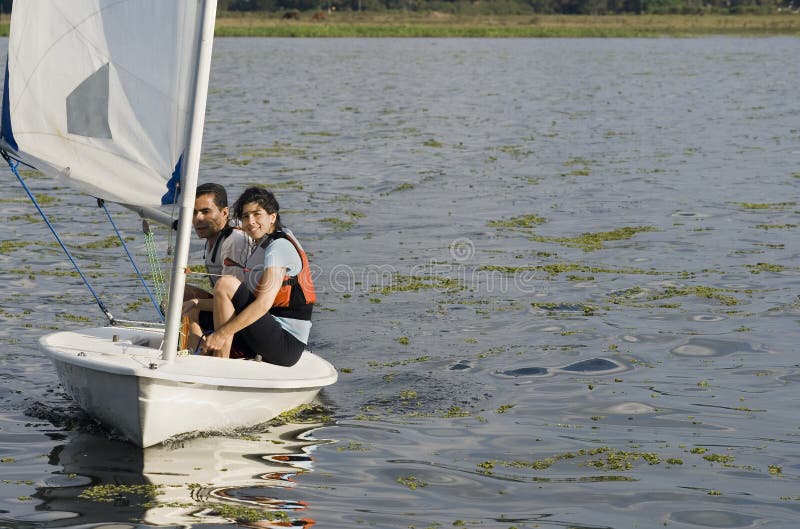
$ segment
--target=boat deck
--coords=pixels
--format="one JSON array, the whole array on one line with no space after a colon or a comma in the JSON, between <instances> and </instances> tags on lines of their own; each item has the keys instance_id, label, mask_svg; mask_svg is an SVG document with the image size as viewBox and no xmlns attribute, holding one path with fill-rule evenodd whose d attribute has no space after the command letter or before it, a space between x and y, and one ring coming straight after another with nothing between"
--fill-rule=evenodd
<instances>
[{"instance_id":1,"label":"boat deck","mask_svg":"<svg viewBox=\"0 0 800 529\"><path fill-rule=\"evenodd\" d=\"M331 364L313 353L305 351L296 365L289 368L262 362L226 359L199 355L178 355L172 363L161 360L161 351L157 348L160 343L161 332L156 330L108 327L54 333L43 337L39 343L48 355L61 361L110 373L173 381L214 385L259 388L280 388L323 387L336 381L338 374Z\"/></svg>"}]
</instances>

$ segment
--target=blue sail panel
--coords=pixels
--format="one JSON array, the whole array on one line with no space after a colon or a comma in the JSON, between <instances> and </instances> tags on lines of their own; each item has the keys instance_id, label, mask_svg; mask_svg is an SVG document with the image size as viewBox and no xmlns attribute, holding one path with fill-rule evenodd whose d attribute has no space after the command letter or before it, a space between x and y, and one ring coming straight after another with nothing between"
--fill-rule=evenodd
<instances>
[{"instance_id":1,"label":"blue sail panel","mask_svg":"<svg viewBox=\"0 0 800 529\"><path fill-rule=\"evenodd\" d=\"M4 90L2 104L2 117L0 127L0 137L4 140L7 145L15 150L18 150L18 146L14 138L10 112L9 81L9 76L8 61L7 61L5 70L4 83Z\"/></svg>"},{"instance_id":2,"label":"blue sail panel","mask_svg":"<svg viewBox=\"0 0 800 529\"><path fill-rule=\"evenodd\" d=\"M181 156L176 164L171 177L167 183L167 192L161 197L161 205L171 205L176 203L180 193L180 184L182 172L183 154Z\"/></svg>"}]
</instances>

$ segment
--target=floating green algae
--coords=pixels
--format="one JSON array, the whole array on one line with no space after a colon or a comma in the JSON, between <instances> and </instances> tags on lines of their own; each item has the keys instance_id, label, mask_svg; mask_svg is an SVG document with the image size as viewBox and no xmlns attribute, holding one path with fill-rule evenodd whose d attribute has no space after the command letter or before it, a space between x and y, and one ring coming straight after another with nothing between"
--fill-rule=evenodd
<instances>
[{"instance_id":1,"label":"floating green algae","mask_svg":"<svg viewBox=\"0 0 800 529\"><path fill-rule=\"evenodd\" d=\"M674 275L674 273L634 268L612 268L588 265L583 263L573 262L561 262L541 265L527 265L515 266L493 265L483 265L478 268L479 271L496 271L511 275L527 272L540 271L544 272L551 276L555 276L563 273L572 272L577 272L595 274L641 275ZM685 276L689 273L681 273Z\"/></svg>"},{"instance_id":2,"label":"floating green algae","mask_svg":"<svg viewBox=\"0 0 800 529\"><path fill-rule=\"evenodd\" d=\"M627 451L615 449L606 446L590 449L582 449L572 452L566 452L535 460L512 460L508 461L490 460L478 464L478 469L484 473L492 470L496 465L500 465L511 468L518 468L534 470L546 470L559 461L579 459L585 459L580 465L606 471L623 471L632 470L636 461L643 461L650 465L660 464L661 459L657 454L650 452Z\"/></svg>"},{"instance_id":3,"label":"floating green algae","mask_svg":"<svg viewBox=\"0 0 800 529\"><path fill-rule=\"evenodd\" d=\"M416 396L411 396L417 392L402 392L399 399L400 403L407 407L403 410L399 410L396 412L389 412L390 414L395 413L405 418L430 418L453 419L464 418L474 416L471 412L455 405L451 406L445 410L423 411L409 410L407 406L419 405ZM369 420L376 421L385 420L388 416L373 415L361 414L357 415L356 420ZM366 412L374 411L374 406L364 406L362 409ZM480 416L473 417L478 420L483 420Z\"/></svg>"},{"instance_id":4,"label":"floating green algae","mask_svg":"<svg viewBox=\"0 0 800 529\"><path fill-rule=\"evenodd\" d=\"M530 149L519 145L505 145L496 149L505 154L509 155L513 158L518 160L522 158L526 157L532 154L534 152Z\"/></svg>"},{"instance_id":5,"label":"floating green algae","mask_svg":"<svg viewBox=\"0 0 800 529\"><path fill-rule=\"evenodd\" d=\"M302 182L297 180L288 180L290 181L276 182L269 182L267 185L268 189L273 190L292 190L301 191L305 188ZM256 185L265 185L262 183L257 183Z\"/></svg>"},{"instance_id":6,"label":"floating green algae","mask_svg":"<svg viewBox=\"0 0 800 529\"><path fill-rule=\"evenodd\" d=\"M43 194L39 195L34 195L39 205L45 206L54 204L61 201L61 199L48 195ZM25 198L0 198L0 203L29 203L31 199Z\"/></svg>"},{"instance_id":7,"label":"floating green algae","mask_svg":"<svg viewBox=\"0 0 800 529\"><path fill-rule=\"evenodd\" d=\"M548 312L548 314L565 313L572 313L579 312L586 316L593 316L598 309L599 308L591 305L579 303L567 303L545 302L532 302L531 306Z\"/></svg>"},{"instance_id":8,"label":"floating green algae","mask_svg":"<svg viewBox=\"0 0 800 529\"><path fill-rule=\"evenodd\" d=\"M116 484L105 484L88 487L78 495L79 498L97 502L113 503L122 500L126 500L130 501L131 496L140 498L142 500L138 504L146 503L156 499L160 495L164 494L164 486L151 484L128 485Z\"/></svg>"},{"instance_id":9,"label":"floating green algae","mask_svg":"<svg viewBox=\"0 0 800 529\"><path fill-rule=\"evenodd\" d=\"M103 249L119 247L121 246L118 236L109 236L103 239L82 244L77 246L77 248L85 250L88 249Z\"/></svg>"},{"instance_id":10,"label":"floating green algae","mask_svg":"<svg viewBox=\"0 0 800 529\"><path fill-rule=\"evenodd\" d=\"M25 248L35 243L31 241L24 241L4 240L0 242L0 254L6 254L10 253L19 249Z\"/></svg>"},{"instance_id":11,"label":"floating green algae","mask_svg":"<svg viewBox=\"0 0 800 529\"><path fill-rule=\"evenodd\" d=\"M717 454L707 454L702 457L707 461L722 463L727 465L734 461L734 457L729 455Z\"/></svg>"},{"instance_id":12,"label":"floating green algae","mask_svg":"<svg viewBox=\"0 0 800 529\"><path fill-rule=\"evenodd\" d=\"M346 451L369 451L370 447L364 445L358 442L350 441L347 446L343 446L337 447L337 451L341 452Z\"/></svg>"},{"instance_id":13,"label":"floating green algae","mask_svg":"<svg viewBox=\"0 0 800 529\"><path fill-rule=\"evenodd\" d=\"M375 289L379 293L385 295L397 292L413 292L425 290L440 290L448 292L457 292L465 288L462 282L456 279L441 277L430 275L426 276L416 275L405 275L397 273L390 278L389 284Z\"/></svg>"},{"instance_id":14,"label":"floating green algae","mask_svg":"<svg viewBox=\"0 0 800 529\"><path fill-rule=\"evenodd\" d=\"M331 415L329 410L322 406L317 404L304 404L281 414L269 421L270 426L279 426L291 423L303 424L316 423L327 423L332 421Z\"/></svg>"},{"instance_id":15,"label":"floating green algae","mask_svg":"<svg viewBox=\"0 0 800 529\"><path fill-rule=\"evenodd\" d=\"M591 172L589 167L584 167L582 168L577 168L570 171L566 173L561 173L561 176L590 176Z\"/></svg>"},{"instance_id":16,"label":"floating green algae","mask_svg":"<svg viewBox=\"0 0 800 529\"><path fill-rule=\"evenodd\" d=\"M228 519L245 522L274 521L289 523L290 519L287 513L283 511L272 511L250 507L220 503L214 503L208 502L201 505L209 510L209 514L216 515Z\"/></svg>"},{"instance_id":17,"label":"floating green algae","mask_svg":"<svg viewBox=\"0 0 800 529\"><path fill-rule=\"evenodd\" d=\"M10 222L18 221L22 221L26 223L35 223L42 222L41 216L37 214L25 214L23 215L12 215L7 217L7 221L12 221Z\"/></svg>"},{"instance_id":18,"label":"floating green algae","mask_svg":"<svg viewBox=\"0 0 800 529\"><path fill-rule=\"evenodd\" d=\"M768 230L777 229L786 230L795 228L798 226L795 224L758 224L753 227L757 229Z\"/></svg>"},{"instance_id":19,"label":"floating green algae","mask_svg":"<svg viewBox=\"0 0 800 529\"><path fill-rule=\"evenodd\" d=\"M291 146L291 144L283 143L275 141L271 146L251 149L241 151L240 155L250 160L257 158L259 158L293 156L304 156L306 153L305 149Z\"/></svg>"},{"instance_id":20,"label":"floating green algae","mask_svg":"<svg viewBox=\"0 0 800 529\"><path fill-rule=\"evenodd\" d=\"M733 290L704 286L690 286L686 287L667 287L656 299L661 299L680 296L687 296L692 295L701 298L713 299L718 301L722 304L728 306L738 305L740 302L737 298L722 293L725 292L730 292Z\"/></svg>"},{"instance_id":21,"label":"floating green algae","mask_svg":"<svg viewBox=\"0 0 800 529\"><path fill-rule=\"evenodd\" d=\"M591 163L595 163L595 160L592 160L581 157L574 157L564 162L563 165L566 167L570 167L580 165L590 165Z\"/></svg>"},{"instance_id":22,"label":"floating green algae","mask_svg":"<svg viewBox=\"0 0 800 529\"><path fill-rule=\"evenodd\" d=\"M766 263L760 262L760 263L745 265L744 266L749 269L752 274L758 274L762 272L781 272L789 270L797 270L797 267L789 267L781 265L776 264Z\"/></svg>"},{"instance_id":23,"label":"floating green algae","mask_svg":"<svg viewBox=\"0 0 800 529\"><path fill-rule=\"evenodd\" d=\"M659 456L651 452L638 452L619 450L613 449L609 447L601 447L601 448L590 450L588 455L600 455L601 457L596 459L592 459L586 462L585 466L606 470L621 471L629 470L633 468L633 463L641 460L645 462L649 465L655 465L661 462Z\"/></svg>"},{"instance_id":24,"label":"floating green algae","mask_svg":"<svg viewBox=\"0 0 800 529\"><path fill-rule=\"evenodd\" d=\"M357 211L349 210L343 212L343 216L332 217L328 217L320 219L320 222L330 223L333 227L334 231L341 232L347 231L353 227L358 219L365 217L365 214Z\"/></svg>"},{"instance_id":25,"label":"floating green algae","mask_svg":"<svg viewBox=\"0 0 800 529\"><path fill-rule=\"evenodd\" d=\"M796 206L796 202L763 203L735 202L734 202L734 204L738 205L744 209L749 210L781 210L789 208Z\"/></svg>"},{"instance_id":26,"label":"floating green algae","mask_svg":"<svg viewBox=\"0 0 800 529\"><path fill-rule=\"evenodd\" d=\"M426 362L432 360L432 357L427 355L406 360L400 360L389 362L383 363L375 361L368 361L367 365L374 368L385 367L391 367L404 366L410 364Z\"/></svg>"},{"instance_id":27,"label":"floating green algae","mask_svg":"<svg viewBox=\"0 0 800 529\"><path fill-rule=\"evenodd\" d=\"M427 486L427 483L414 476L402 476L397 478L397 482L407 487L411 490L416 490L419 488L423 488Z\"/></svg>"},{"instance_id":28,"label":"floating green algae","mask_svg":"<svg viewBox=\"0 0 800 529\"><path fill-rule=\"evenodd\" d=\"M329 137L337 137L341 134L332 132L322 131L308 131L306 132L301 132L300 135L303 136L308 136Z\"/></svg>"},{"instance_id":29,"label":"floating green algae","mask_svg":"<svg viewBox=\"0 0 800 529\"><path fill-rule=\"evenodd\" d=\"M486 224L490 227L499 228L523 228L528 229L547 222L545 218L535 214L529 214L512 217L511 219L503 220L491 220Z\"/></svg>"},{"instance_id":30,"label":"floating green algae","mask_svg":"<svg viewBox=\"0 0 800 529\"><path fill-rule=\"evenodd\" d=\"M407 191L408 190L414 189L414 185L410 183L403 183L393 189L391 192Z\"/></svg>"},{"instance_id":31,"label":"floating green algae","mask_svg":"<svg viewBox=\"0 0 800 529\"><path fill-rule=\"evenodd\" d=\"M646 226L636 226L632 227L624 227L609 231L603 232L587 232L575 237L551 237L536 235L531 235L529 238L534 241L538 242L557 243L561 245L569 247L580 248L587 252L601 249L604 242L630 239L638 233L658 231L657 228Z\"/></svg>"},{"instance_id":32,"label":"floating green algae","mask_svg":"<svg viewBox=\"0 0 800 529\"><path fill-rule=\"evenodd\" d=\"M713 299L726 306L733 306L741 303L738 299L725 293L732 292L739 292L736 290L697 285L680 287L670 286L660 291L650 292L638 286L629 288L608 296L607 301L612 304L639 307L648 306L641 303L643 301L651 302L679 297L692 296L702 298ZM659 308L676 308L673 306L659 304Z\"/></svg>"},{"instance_id":33,"label":"floating green algae","mask_svg":"<svg viewBox=\"0 0 800 529\"><path fill-rule=\"evenodd\" d=\"M471 415L470 411L465 410L459 406L454 405L449 407L442 415L443 418L454 418L467 417Z\"/></svg>"},{"instance_id":34,"label":"floating green algae","mask_svg":"<svg viewBox=\"0 0 800 529\"><path fill-rule=\"evenodd\" d=\"M49 270L33 270L29 265L21 269L14 269L6 270L6 273L21 275L28 275L29 279L34 280L37 275L53 277L80 277L80 274L75 270L63 270L59 269ZM84 272L84 275L91 278L108 277L114 275L97 272Z\"/></svg>"},{"instance_id":35,"label":"floating green algae","mask_svg":"<svg viewBox=\"0 0 800 529\"><path fill-rule=\"evenodd\" d=\"M65 313L59 313L57 316L61 319L74 322L85 323L90 322L93 320L87 316Z\"/></svg>"},{"instance_id":36,"label":"floating green algae","mask_svg":"<svg viewBox=\"0 0 800 529\"><path fill-rule=\"evenodd\" d=\"M354 221L349 221L336 217L328 217L320 219L320 222L330 223L333 227L334 231L342 232L347 231L352 228L355 223Z\"/></svg>"}]
</instances>

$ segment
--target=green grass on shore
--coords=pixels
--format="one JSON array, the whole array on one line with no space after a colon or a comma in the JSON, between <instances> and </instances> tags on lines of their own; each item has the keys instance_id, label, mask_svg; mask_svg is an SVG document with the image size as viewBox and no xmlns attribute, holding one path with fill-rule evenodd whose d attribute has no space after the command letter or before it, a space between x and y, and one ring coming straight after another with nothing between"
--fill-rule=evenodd
<instances>
[{"instance_id":1,"label":"green grass on shore","mask_svg":"<svg viewBox=\"0 0 800 529\"><path fill-rule=\"evenodd\" d=\"M248 14L225 12L218 15L215 35L222 37L472 37L497 38L578 37L684 37L714 35L760 36L800 36L800 14L744 15L609 15L600 16L574 15L464 15L433 12L367 12L305 13L295 14L296 18L285 19L279 14ZM8 15L0 18L0 35L8 36Z\"/></svg>"},{"instance_id":2,"label":"green grass on shore","mask_svg":"<svg viewBox=\"0 0 800 529\"><path fill-rule=\"evenodd\" d=\"M800 35L800 15L705 15L701 16L659 15L588 16L544 15L519 15L497 16L454 15L434 12L428 13L364 13L340 12L329 15L304 13L297 20L285 20L276 16L254 16L240 17L225 15L218 17L216 32L218 36L305 37L478 37L493 38L570 37L641 37L723 35L761 36L784 35Z\"/></svg>"}]
</instances>

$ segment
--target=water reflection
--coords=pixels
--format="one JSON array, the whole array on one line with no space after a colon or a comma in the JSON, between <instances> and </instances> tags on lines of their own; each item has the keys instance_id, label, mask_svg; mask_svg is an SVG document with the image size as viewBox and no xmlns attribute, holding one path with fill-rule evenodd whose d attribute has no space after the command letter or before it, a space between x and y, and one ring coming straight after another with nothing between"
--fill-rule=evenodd
<instances>
[{"instance_id":1,"label":"water reflection","mask_svg":"<svg viewBox=\"0 0 800 529\"><path fill-rule=\"evenodd\" d=\"M746 342L739 342L720 340L705 338L691 338L684 344L672 349L672 353L679 356L696 357L702 357L723 356L738 353L751 353L755 351L752 345Z\"/></svg>"},{"instance_id":2,"label":"water reflection","mask_svg":"<svg viewBox=\"0 0 800 529\"><path fill-rule=\"evenodd\" d=\"M307 515L307 502L293 500L286 492L293 488L297 477L313 470L313 452L316 446L330 441L313 438L313 431L322 424L290 424L272 428L268 432L236 437L200 437L175 443L171 446L160 445L142 450L127 443L110 440L100 435L81 433L70 438L68 443L56 447L49 455L51 464L63 467L38 489L37 496L44 501L39 510L49 513L38 519L46 527L69 527L111 523L118 527L128 523L182 527L211 524L235 524L251 527L311 527L316 522Z\"/></svg>"},{"instance_id":3,"label":"water reflection","mask_svg":"<svg viewBox=\"0 0 800 529\"><path fill-rule=\"evenodd\" d=\"M750 516L742 515L731 511L711 510L695 510L691 511L675 512L670 515L670 520L679 523L687 524L695 526L721 528L736 528L753 526L753 524L757 519Z\"/></svg>"},{"instance_id":4,"label":"water reflection","mask_svg":"<svg viewBox=\"0 0 800 529\"><path fill-rule=\"evenodd\" d=\"M496 374L511 377L521 377L544 376L561 373L568 374L605 375L619 373L628 370L629 367L618 361L612 359L597 357L577 361L561 367L553 367L529 366L505 370Z\"/></svg>"}]
</instances>

